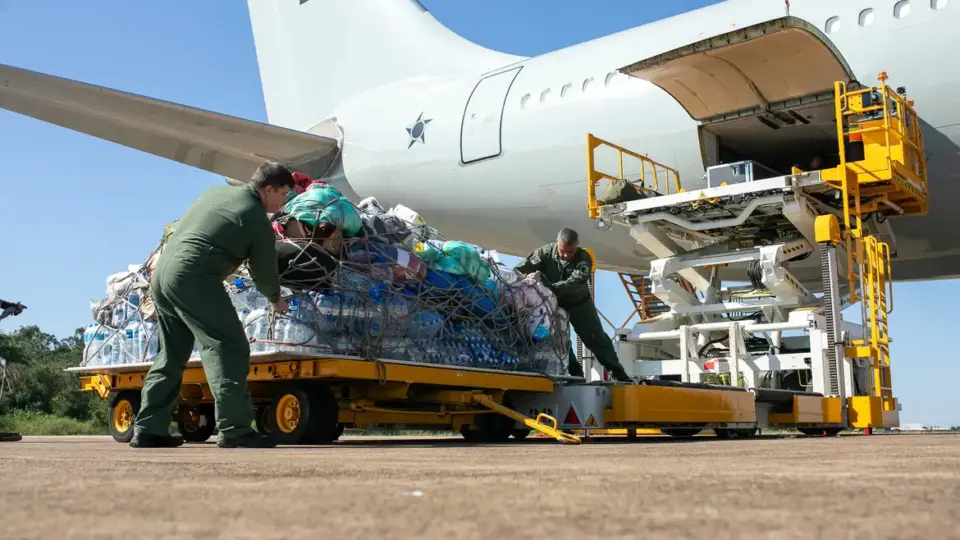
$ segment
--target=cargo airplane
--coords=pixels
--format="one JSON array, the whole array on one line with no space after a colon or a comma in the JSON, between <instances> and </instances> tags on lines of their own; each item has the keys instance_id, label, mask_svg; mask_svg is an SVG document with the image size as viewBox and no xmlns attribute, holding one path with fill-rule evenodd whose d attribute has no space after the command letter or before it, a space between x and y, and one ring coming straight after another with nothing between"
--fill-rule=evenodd
<instances>
[{"instance_id":1,"label":"cargo airplane","mask_svg":"<svg viewBox=\"0 0 960 540\"><path fill-rule=\"evenodd\" d=\"M442 26L417 0L248 0L269 125L0 64L0 107L221 175L233 182L245 180L263 159L274 159L336 185L355 200L373 194L385 205L401 202L419 211L431 225L449 236L519 256L552 239L560 227L576 227L603 269L644 270L651 259L620 226L605 232L595 229L586 211L585 134L589 132L677 169L685 190L701 187L706 166L748 158L780 170L837 149L832 104L816 100L838 80L854 79L873 85L880 70L890 73L889 85L905 87L923 119L932 199L928 215L886 221L888 235L896 239L895 279L910 280L945 278L960 274L960 221L947 207L960 191L960 100L956 96L960 74L948 60L960 47L960 0L731 0L534 57L521 57L482 48Z\"/></svg>"}]
</instances>

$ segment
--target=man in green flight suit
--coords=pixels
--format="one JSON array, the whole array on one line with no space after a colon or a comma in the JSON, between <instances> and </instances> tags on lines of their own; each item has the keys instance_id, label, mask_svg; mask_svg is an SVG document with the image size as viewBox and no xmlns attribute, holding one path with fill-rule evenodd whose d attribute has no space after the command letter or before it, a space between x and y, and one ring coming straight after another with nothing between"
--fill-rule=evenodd
<instances>
[{"instance_id":1,"label":"man in green flight suit","mask_svg":"<svg viewBox=\"0 0 960 540\"><path fill-rule=\"evenodd\" d=\"M287 303L281 297L275 239L267 214L280 210L294 186L292 174L282 165L268 161L256 170L248 187L216 186L205 191L185 213L163 249L150 280L150 288L158 319L159 352L144 382L141 408L136 418L130 447L179 447L184 439L169 435L168 428L180 388L182 376L196 338L205 375L215 399L219 447L264 448L274 446L272 441L253 430L254 411L246 383L249 366L249 342L222 282L246 259L257 288L273 305L278 313L287 313Z\"/></svg>"},{"instance_id":2,"label":"man in green flight suit","mask_svg":"<svg viewBox=\"0 0 960 540\"><path fill-rule=\"evenodd\" d=\"M589 290L592 261L590 254L579 246L579 237L575 230L563 228L558 235L557 241L537 249L515 268L519 272L525 274L540 272L544 282L557 296L559 306L568 312L572 326L585 345L617 381L631 381L620 362L612 342L603 329ZM583 371L571 346L568 363L568 373L573 376L583 376Z\"/></svg>"}]
</instances>

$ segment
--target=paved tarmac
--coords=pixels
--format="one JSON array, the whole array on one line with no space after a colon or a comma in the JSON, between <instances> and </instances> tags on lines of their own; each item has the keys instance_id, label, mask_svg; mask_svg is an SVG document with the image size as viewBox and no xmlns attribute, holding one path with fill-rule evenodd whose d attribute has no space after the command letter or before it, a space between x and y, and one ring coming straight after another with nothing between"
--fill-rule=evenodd
<instances>
[{"instance_id":1,"label":"paved tarmac","mask_svg":"<svg viewBox=\"0 0 960 540\"><path fill-rule=\"evenodd\" d=\"M0 443L0 538L7 540L31 538L180 538L479 539L640 538L644 539L843 538L960 538L960 435L889 436L824 438L785 438L721 441L706 436L683 442L655 436L632 442L596 442L573 447L537 440L501 445L469 446L456 439L390 439L348 438L336 445L321 447L286 447L269 450L221 450L211 443L170 450L135 450L106 438L26 437L20 442Z\"/></svg>"}]
</instances>

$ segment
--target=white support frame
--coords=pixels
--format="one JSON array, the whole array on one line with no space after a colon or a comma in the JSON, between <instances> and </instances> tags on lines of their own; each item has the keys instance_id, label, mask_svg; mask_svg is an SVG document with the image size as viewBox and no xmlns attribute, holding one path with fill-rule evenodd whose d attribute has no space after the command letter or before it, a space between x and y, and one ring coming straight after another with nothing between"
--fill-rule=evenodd
<instances>
[{"instance_id":1,"label":"white support frame","mask_svg":"<svg viewBox=\"0 0 960 540\"><path fill-rule=\"evenodd\" d=\"M628 226L632 237L658 259L650 263L651 292L672 309L670 313L640 324L622 335L621 361L632 376L643 377L670 375L687 382L699 382L704 373L730 373L732 385L754 388L759 384L759 372L794 370L810 372L810 390L824 395L843 397L855 395L853 384L854 361L845 358L841 331L839 284L845 258L837 256L837 248L831 248L827 271L834 311L825 317L822 300L813 295L814 283L802 284L786 267L789 263L818 253L814 224L818 215L836 212L807 194L825 189L818 172L797 174L626 202L601 208L601 218ZM793 230L784 235L778 228L778 243L739 248L743 235L732 234L734 228L748 222L763 223L756 217L773 218L780 214ZM752 261L759 272L748 291L723 289L718 278L720 266L739 268ZM771 345L769 354L755 355L747 353L743 332L763 335ZM697 352L724 330L729 335L725 345L714 345L714 358L701 358ZM722 205L731 213L714 212L703 214L700 200ZM723 315L759 311L756 320L737 320ZM809 345L809 352L782 352L785 340L796 346ZM802 330L804 338L784 337L782 332ZM832 350L828 350L828 331L837 333ZM680 286L679 277L691 283L696 293ZM836 354L836 365L830 365L829 355ZM826 328L831 315L836 327ZM657 356L643 359L643 353Z\"/></svg>"},{"instance_id":2,"label":"white support frame","mask_svg":"<svg viewBox=\"0 0 960 540\"><path fill-rule=\"evenodd\" d=\"M829 396L828 371L826 351L825 318L814 310L800 309L791 313L788 321L775 323L757 323L750 321L732 321L687 325L678 325L676 329L646 332L636 327L632 334L620 336L623 342L619 350L621 361L632 376L641 378L679 375L682 382L700 382L704 374L730 374L730 385L739 386L742 375L744 388L758 388L760 372L795 370L810 372L810 390ZM754 356L747 353L741 331L753 334L762 334L779 339L782 331L803 331L810 346L809 352L791 353L776 353ZM699 356L696 336L707 335L714 331L725 331L734 338L725 356L710 358ZM641 350L638 345L647 342L676 342L679 349L678 358L664 360L638 358L637 353Z\"/></svg>"}]
</instances>

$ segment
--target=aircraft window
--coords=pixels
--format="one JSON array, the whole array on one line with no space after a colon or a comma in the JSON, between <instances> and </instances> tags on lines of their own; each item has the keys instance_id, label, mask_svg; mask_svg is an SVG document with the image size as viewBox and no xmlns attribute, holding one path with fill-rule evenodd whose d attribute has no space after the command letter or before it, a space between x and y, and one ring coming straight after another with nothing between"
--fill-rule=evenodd
<instances>
[{"instance_id":1,"label":"aircraft window","mask_svg":"<svg viewBox=\"0 0 960 540\"><path fill-rule=\"evenodd\" d=\"M540 100L541 103L545 103L549 94L550 94L550 88L546 89L541 93Z\"/></svg>"},{"instance_id":2,"label":"aircraft window","mask_svg":"<svg viewBox=\"0 0 960 540\"><path fill-rule=\"evenodd\" d=\"M831 34L837 32L840 28L840 21L839 17L835 16L828 19L825 24L825 29L826 33Z\"/></svg>"},{"instance_id":3,"label":"aircraft window","mask_svg":"<svg viewBox=\"0 0 960 540\"><path fill-rule=\"evenodd\" d=\"M521 108L525 108L531 96L529 93L524 95L521 99L520 104Z\"/></svg>"},{"instance_id":4,"label":"aircraft window","mask_svg":"<svg viewBox=\"0 0 960 540\"><path fill-rule=\"evenodd\" d=\"M594 80L591 76L590 78L585 79L582 85L582 92L586 92L590 84Z\"/></svg>"},{"instance_id":5,"label":"aircraft window","mask_svg":"<svg viewBox=\"0 0 960 540\"><path fill-rule=\"evenodd\" d=\"M561 97L565 97L572 86L570 83L566 83L561 89Z\"/></svg>"},{"instance_id":6,"label":"aircraft window","mask_svg":"<svg viewBox=\"0 0 960 540\"><path fill-rule=\"evenodd\" d=\"M609 86L613 80L616 75L616 72L611 72L606 75L605 80L605 86Z\"/></svg>"},{"instance_id":7,"label":"aircraft window","mask_svg":"<svg viewBox=\"0 0 960 540\"><path fill-rule=\"evenodd\" d=\"M868 8L860 12L859 19L859 26L863 27L871 25L875 21L874 8Z\"/></svg>"},{"instance_id":8,"label":"aircraft window","mask_svg":"<svg viewBox=\"0 0 960 540\"><path fill-rule=\"evenodd\" d=\"M911 5L910 0L902 0L894 5L894 16L898 19L907 17L910 13L911 9Z\"/></svg>"},{"instance_id":9,"label":"aircraft window","mask_svg":"<svg viewBox=\"0 0 960 540\"><path fill-rule=\"evenodd\" d=\"M947 6L948 0L931 0L931 9L937 10L942 9Z\"/></svg>"}]
</instances>

